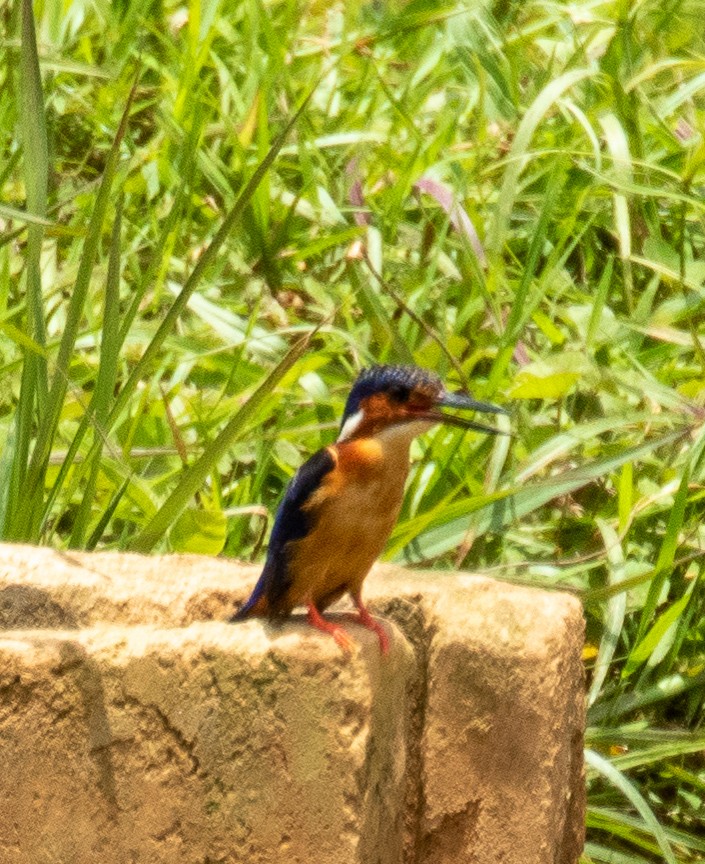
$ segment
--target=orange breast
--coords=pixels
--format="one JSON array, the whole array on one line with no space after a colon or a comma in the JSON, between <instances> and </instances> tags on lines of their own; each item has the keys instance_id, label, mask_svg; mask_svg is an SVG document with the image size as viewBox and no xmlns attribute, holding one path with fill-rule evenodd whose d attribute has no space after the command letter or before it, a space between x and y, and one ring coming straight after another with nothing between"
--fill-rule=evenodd
<instances>
[{"instance_id":1,"label":"orange breast","mask_svg":"<svg viewBox=\"0 0 705 864\"><path fill-rule=\"evenodd\" d=\"M288 573L294 578L288 601L291 607L309 602L325 606L346 591L357 593L372 565L382 551L397 518L402 501L408 468L408 447L392 451L377 439L360 439L336 445L337 464L305 506L313 518L314 527L306 537L292 544Z\"/></svg>"}]
</instances>

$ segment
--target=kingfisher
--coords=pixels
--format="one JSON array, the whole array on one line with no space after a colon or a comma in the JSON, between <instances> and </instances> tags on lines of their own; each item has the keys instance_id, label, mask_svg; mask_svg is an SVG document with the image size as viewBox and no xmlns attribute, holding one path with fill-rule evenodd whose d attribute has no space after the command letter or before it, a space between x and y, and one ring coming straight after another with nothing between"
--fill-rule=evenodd
<instances>
[{"instance_id":1,"label":"kingfisher","mask_svg":"<svg viewBox=\"0 0 705 864\"><path fill-rule=\"evenodd\" d=\"M324 617L324 611L347 592L357 611L354 621L377 634L382 654L389 651L388 635L382 625L372 616L362 600L362 583L383 549L399 514L410 464L410 447L414 438L439 423L490 433L501 431L444 409L507 414L503 408L476 400L462 393L449 392L435 373L414 366L396 365L377 365L361 370L348 396L337 442L318 451L296 471L277 510L264 567L250 597L230 620L239 621L255 617L284 620L296 607L306 607L309 624L333 637L343 651L352 652L354 643L344 627Z\"/></svg>"}]
</instances>

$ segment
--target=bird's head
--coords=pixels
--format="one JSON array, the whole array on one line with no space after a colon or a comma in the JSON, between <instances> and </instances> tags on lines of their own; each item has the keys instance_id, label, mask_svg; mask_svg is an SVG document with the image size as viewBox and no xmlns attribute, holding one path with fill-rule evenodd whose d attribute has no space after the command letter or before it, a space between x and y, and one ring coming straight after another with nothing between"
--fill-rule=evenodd
<instances>
[{"instance_id":1,"label":"bird's head","mask_svg":"<svg viewBox=\"0 0 705 864\"><path fill-rule=\"evenodd\" d=\"M434 424L441 423L496 434L499 430L480 424L460 415L443 412L444 408L502 414L508 413L503 409L488 403L479 402L467 395L447 391L439 377L431 372L414 366L380 365L361 370L347 400L338 441L378 435L388 430L398 429L401 434L412 438Z\"/></svg>"}]
</instances>

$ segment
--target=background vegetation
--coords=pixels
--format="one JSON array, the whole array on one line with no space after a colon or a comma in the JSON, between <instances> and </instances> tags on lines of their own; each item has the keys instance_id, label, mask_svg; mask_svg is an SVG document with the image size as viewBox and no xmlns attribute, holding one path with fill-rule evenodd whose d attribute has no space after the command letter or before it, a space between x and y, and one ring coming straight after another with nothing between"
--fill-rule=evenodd
<instances>
[{"instance_id":1,"label":"background vegetation","mask_svg":"<svg viewBox=\"0 0 705 864\"><path fill-rule=\"evenodd\" d=\"M371 361L412 362L438 370L451 385L512 406L513 438L486 438L441 428L418 443L407 501L387 556L414 566L461 567L580 592L588 619L589 720L587 762L590 802L586 862L705 861L705 590L703 568L705 341L705 0L373 2L170 0L36 0L0 6L5 27L0 112L0 537L67 547L197 551L260 560L269 520L284 487L306 455L332 440L352 376Z\"/></svg>"}]
</instances>

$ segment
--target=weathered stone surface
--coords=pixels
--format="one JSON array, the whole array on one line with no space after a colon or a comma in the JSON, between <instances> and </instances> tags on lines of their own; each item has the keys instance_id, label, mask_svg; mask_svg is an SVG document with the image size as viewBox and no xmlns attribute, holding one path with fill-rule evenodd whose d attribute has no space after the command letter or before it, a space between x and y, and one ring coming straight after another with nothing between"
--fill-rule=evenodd
<instances>
[{"instance_id":1,"label":"weathered stone surface","mask_svg":"<svg viewBox=\"0 0 705 864\"><path fill-rule=\"evenodd\" d=\"M423 750L425 768L422 861L432 864L450 864L457 861L511 864L576 861L582 848L583 823L582 754L582 688L566 687L566 682L581 682L582 627L578 609L569 617L564 596L519 589L500 592L499 604L495 582L460 576L435 602L433 613L437 623L430 647Z\"/></svg>"},{"instance_id":2,"label":"weathered stone surface","mask_svg":"<svg viewBox=\"0 0 705 864\"><path fill-rule=\"evenodd\" d=\"M582 847L584 796L582 776L582 614L575 599L458 574L413 574L387 565L376 568L365 586L373 607L390 620L392 652L381 659L375 635L351 625L361 650L351 657L342 656L332 640L296 620L277 629L257 621L236 625L222 623L236 600L245 598L258 569L202 557L68 553L18 546L0 546L0 863L9 864L100 862L104 864L230 864L236 862L325 862L365 864L515 864L574 864Z\"/></svg>"},{"instance_id":3,"label":"weathered stone surface","mask_svg":"<svg viewBox=\"0 0 705 864\"><path fill-rule=\"evenodd\" d=\"M96 627L75 632L19 631L0 639L0 760L2 764L0 812L2 864L48 861L77 862L311 861L312 848L320 862L357 862L367 837L399 849L403 824L405 685L413 655L401 637L390 663L381 664L375 640L366 637L359 655L348 660L324 640L301 641L296 628L287 628L272 641L260 628L208 623L170 630ZM399 860L387 854L380 861Z\"/></svg>"}]
</instances>

